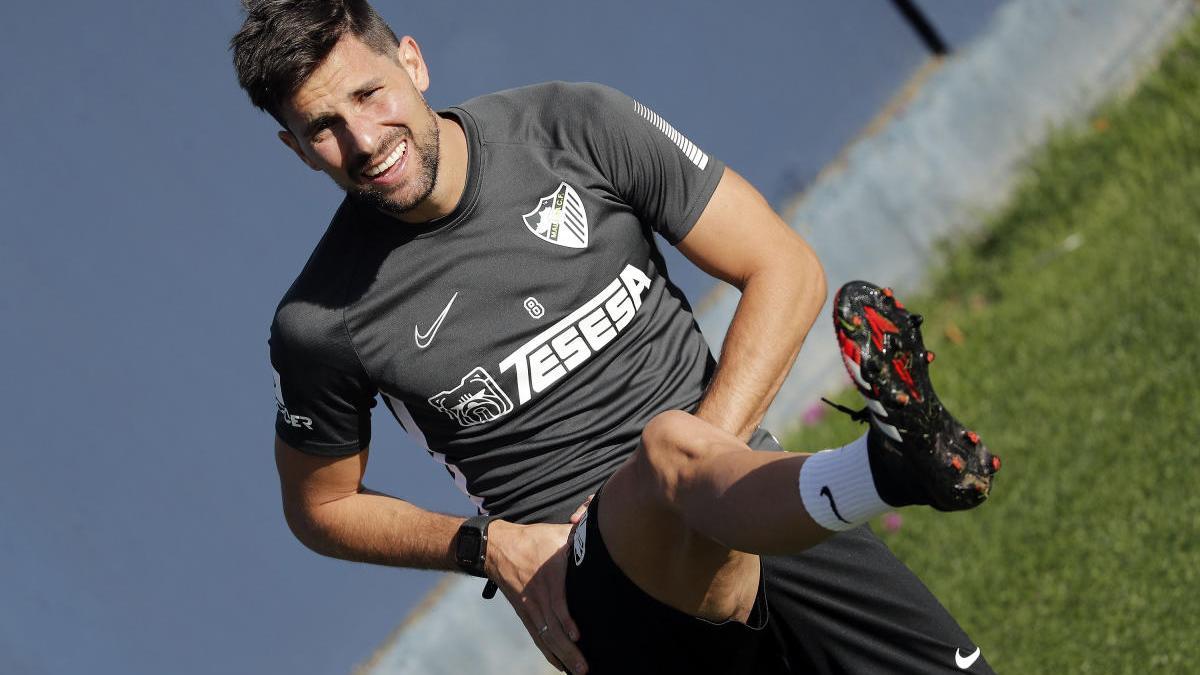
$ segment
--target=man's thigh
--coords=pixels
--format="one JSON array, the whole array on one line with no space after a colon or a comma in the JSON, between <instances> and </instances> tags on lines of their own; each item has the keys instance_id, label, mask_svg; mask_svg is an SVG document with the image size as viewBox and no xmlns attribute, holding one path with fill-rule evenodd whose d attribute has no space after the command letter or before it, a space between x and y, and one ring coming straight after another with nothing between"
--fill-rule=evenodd
<instances>
[{"instance_id":1,"label":"man's thigh","mask_svg":"<svg viewBox=\"0 0 1200 675\"><path fill-rule=\"evenodd\" d=\"M571 535L566 585L569 612L580 630L579 647L587 660L591 674L660 675L675 673L719 673L731 675L755 675L754 654L766 633L767 613L761 577L753 609L746 623L728 621L716 623L690 616L653 598L631 581L611 558L599 525L600 503L610 496L601 491Z\"/></svg>"}]
</instances>

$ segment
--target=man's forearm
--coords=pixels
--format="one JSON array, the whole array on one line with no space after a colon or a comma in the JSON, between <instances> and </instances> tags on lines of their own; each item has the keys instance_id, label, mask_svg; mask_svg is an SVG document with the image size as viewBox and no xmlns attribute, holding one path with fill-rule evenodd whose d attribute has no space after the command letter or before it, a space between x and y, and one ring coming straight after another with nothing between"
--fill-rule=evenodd
<instances>
[{"instance_id":1,"label":"man's forearm","mask_svg":"<svg viewBox=\"0 0 1200 675\"><path fill-rule=\"evenodd\" d=\"M800 241L795 249L781 256L781 262L767 268L748 278L742 286L742 295L723 343L716 373L696 413L700 417L746 441L760 422L791 367L825 300L826 286L823 269L812 250Z\"/></svg>"},{"instance_id":2,"label":"man's forearm","mask_svg":"<svg viewBox=\"0 0 1200 675\"><path fill-rule=\"evenodd\" d=\"M365 489L357 493L316 506L285 508L288 524L299 540L312 550L323 555L352 561L411 568L457 570L453 547L457 531L464 518L427 511L394 497Z\"/></svg>"}]
</instances>

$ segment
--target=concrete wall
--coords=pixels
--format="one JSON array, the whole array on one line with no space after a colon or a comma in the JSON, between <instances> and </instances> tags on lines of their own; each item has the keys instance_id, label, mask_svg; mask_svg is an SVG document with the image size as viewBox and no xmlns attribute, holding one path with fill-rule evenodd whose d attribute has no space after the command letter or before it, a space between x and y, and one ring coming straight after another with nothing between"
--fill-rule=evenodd
<instances>
[{"instance_id":1,"label":"concrete wall","mask_svg":"<svg viewBox=\"0 0 1200 675\"><path fill-rule=\"evenodd\" d=\"M490 601L481 600L483 580L454 575L448 575L371 658L355 670L356 675L543 675L558 674L535 647L509 604L500 593Z\"/></svg>"},{"instance_id":2,"label":"concrete wall","mask_svg":"<svg viewBox=\"0 0 1200 675\"><path fill-rule=\"evenodd\" d=\"M1193 0L1013 0L1000 9L981 38L922 77L907 100L900 101L890 116L857 142L797 201L789 222L813 244L824 262L832 288L857 277L908 290L918 287L934 257L933 244L946 236L981 226L987 213L1003 203L1019 175L1022 163L1045 138L1049 129L1083 119L1099 102L1129 89L1195 9ZM358 672L364 675L519 674L552 673L503 598L480 601L481 581L450 576ZM844 379L829 325L822 319L767 418L768 427L784 433L800 413L823 393L842 386ZM737 300L734 292L717 292L700 304L699 322L714 346L722 339Z\"/></svg>"}]
</instances>

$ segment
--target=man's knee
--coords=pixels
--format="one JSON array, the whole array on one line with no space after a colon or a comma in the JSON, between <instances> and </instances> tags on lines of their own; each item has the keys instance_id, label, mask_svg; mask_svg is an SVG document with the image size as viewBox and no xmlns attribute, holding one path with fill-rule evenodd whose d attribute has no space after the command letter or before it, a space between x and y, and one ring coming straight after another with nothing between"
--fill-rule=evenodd
<instances>
[{"instance_id":1,"label":"man's knee","mask_svg":"<svg viewBox=\"0 0 1200 675\"><path fill-rule=\"evenodd\" d=\"M657 496L670 501L682 485L686 483L690 470L702 455L699 428L703 424L691 415L681 411L667 411L656 416L644 427L641 437L641 442L635 456L639 474L646 483L645 487L653 490Z\"/></svg>"}]
</instances>

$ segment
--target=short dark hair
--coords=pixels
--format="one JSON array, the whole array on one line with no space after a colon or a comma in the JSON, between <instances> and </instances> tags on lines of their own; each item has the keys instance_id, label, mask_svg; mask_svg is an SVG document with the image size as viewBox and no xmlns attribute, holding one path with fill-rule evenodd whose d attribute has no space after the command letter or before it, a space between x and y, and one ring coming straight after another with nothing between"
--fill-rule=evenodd
<instances>
[{"instance_id":1,"label":"short dark hair","mask_svg":"<svg viewBox=\"0 0 1200 675\"><path fill-rule=\"evenodd\" d=\"M269 113L286 128L280 111L282 105L324 61L340 39L347 34L353 35L376 53L394 57L399 41L389 26L366 0L241 0L247 17L230 44L239 83L256 107Z\"/></svg>"}]
</instances>

